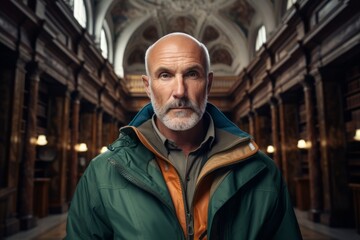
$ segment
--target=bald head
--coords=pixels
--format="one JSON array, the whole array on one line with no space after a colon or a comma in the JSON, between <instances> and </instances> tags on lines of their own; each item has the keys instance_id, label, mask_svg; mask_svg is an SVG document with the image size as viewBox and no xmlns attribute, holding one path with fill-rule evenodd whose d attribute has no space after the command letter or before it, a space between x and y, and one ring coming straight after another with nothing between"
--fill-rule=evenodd
<instances>
[{"instance_id":1,"label":"bald head","mask_svg":"<svg viewBox=\"0 0 360 240\"><path fill-rule=\"evenodd\" d=\"M197 51L201 54L203 59L203 64L205 69L206 75L210 70L210 59L208 51L206 46L193 37L185 33L175 32L164 36L158 40L148 48L145 54L145 63L146 73L149 77L150 72L149 69L149 60L153 57L153 55L157 54L163 50L161 49L166 49L166 51L174 51L174 52L186 50L191 51Z\"/></svg>"},{"instance_id":2,"label":"bald head","mask_svg":"<svg viewBox=\"0 0 360 240\"><path fill-rule=\"evenodd\" d=\"M162 133L171 139L178 134L179 131L190 131L196 127L204 124L203 117L206 107L208 96L212 85L213 73L209 71L209 55L205 46L193 37L183 33L172 33L161 38L148 48L145 56L145 60L147 75L142 75L145 90L151 101L155 113L157 117L156 123ZM173 135L176 131L177 134Z\"/></svg>"}]
</instances>

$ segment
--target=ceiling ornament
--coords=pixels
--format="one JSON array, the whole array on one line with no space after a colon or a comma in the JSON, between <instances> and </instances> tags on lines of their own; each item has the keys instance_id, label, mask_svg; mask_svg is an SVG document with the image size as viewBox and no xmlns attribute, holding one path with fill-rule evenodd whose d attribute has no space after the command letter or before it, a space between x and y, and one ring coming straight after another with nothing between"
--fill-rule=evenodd
<instances>
[{"instance_id":1,"label":"ceiling ornament","mask_svg":"<svg viewBox=\"0 0 360 240\"><path fill-rule=\"evenodd\" d=\"M202 6L207 6L205 5L210 4L215 1L213 0L208 1L200 0L144 0L154 6L160 7L161 9L166 10L170 10L178 12L185 12L194 11L194 9L198 9Z\"/></svg>"}]
</instances>

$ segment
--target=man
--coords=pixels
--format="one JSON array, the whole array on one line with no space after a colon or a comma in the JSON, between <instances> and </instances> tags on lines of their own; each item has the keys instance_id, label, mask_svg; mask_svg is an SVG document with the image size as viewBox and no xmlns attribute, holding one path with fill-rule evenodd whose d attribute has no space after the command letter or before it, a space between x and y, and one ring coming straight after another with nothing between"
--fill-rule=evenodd
<instances>
[{"instance_id":1,"label":"man","mask_svg":"<svg viewBox=\"0 0 360 240\"><path fill-rule=\"evenodd\" d=\"M212 84L213 74L210 70L209 54L205 46L192 37L182 33L172 33L161 38L146 51L145 61L147 75L142 77L151 104L144 107L128 126L121 128L119 139L109 146L109 151L100 155L91 162L79 183L70 207L67 225L67 239L237 239L276 239L293 240L302 239L287 190L280 173L272 160L260 151L254 141L225 117L216 107L206 102Z\"/></svg>"}]
</instances>

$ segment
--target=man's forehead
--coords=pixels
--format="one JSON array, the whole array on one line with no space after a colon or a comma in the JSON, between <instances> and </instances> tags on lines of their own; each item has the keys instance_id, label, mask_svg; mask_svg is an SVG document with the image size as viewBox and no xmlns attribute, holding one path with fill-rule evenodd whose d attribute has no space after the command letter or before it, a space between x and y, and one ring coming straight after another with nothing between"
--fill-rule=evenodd
<instances>
[{"instance_id":1,"label":"man's forehead","mask_svg":"<svg viewBox=\"0 0 360 240\"><path fill-rule=\"evenodd\" d=\"M203 63L203 59L200 53L196 55L194 52L186 50L184 51L178 51L173 53L165 50L164 51L154 52L154 55L151 57L150 64L152 71L157 71L162 68L163 70L168 69L168 70L175 69L189 70L190 69L197 69L201 70L204 69Z\"/></svg>"}]
</instances>

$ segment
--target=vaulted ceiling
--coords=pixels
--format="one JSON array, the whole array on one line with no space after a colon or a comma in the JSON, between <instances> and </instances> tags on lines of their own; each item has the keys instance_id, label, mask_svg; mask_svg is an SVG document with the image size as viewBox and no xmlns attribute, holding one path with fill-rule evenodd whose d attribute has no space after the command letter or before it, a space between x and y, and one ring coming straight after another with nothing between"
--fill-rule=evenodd
<instances>
[{"instance_id":1,"label":"vaulted ceiling","mask_svg":"<svg viewBox=\"0 0 360 240\"><path fill-rule=\"evenodd\" d=\"M275 29L285 1L267 0L113 0L94 0L92 4L94 9L94 34L98 36L105 19L112 38L110 42L110 60L113 64L116 73L121 77L138 75L144 73L144 55L147 47L160 37L168 33L177 31L189 33L204 43L208 47L212 62L212 69L217 76L236 76L249 62L255 53L254 49L257 30L261 25L265 25L268 35Z\"/></svg>"}]
</instances>

